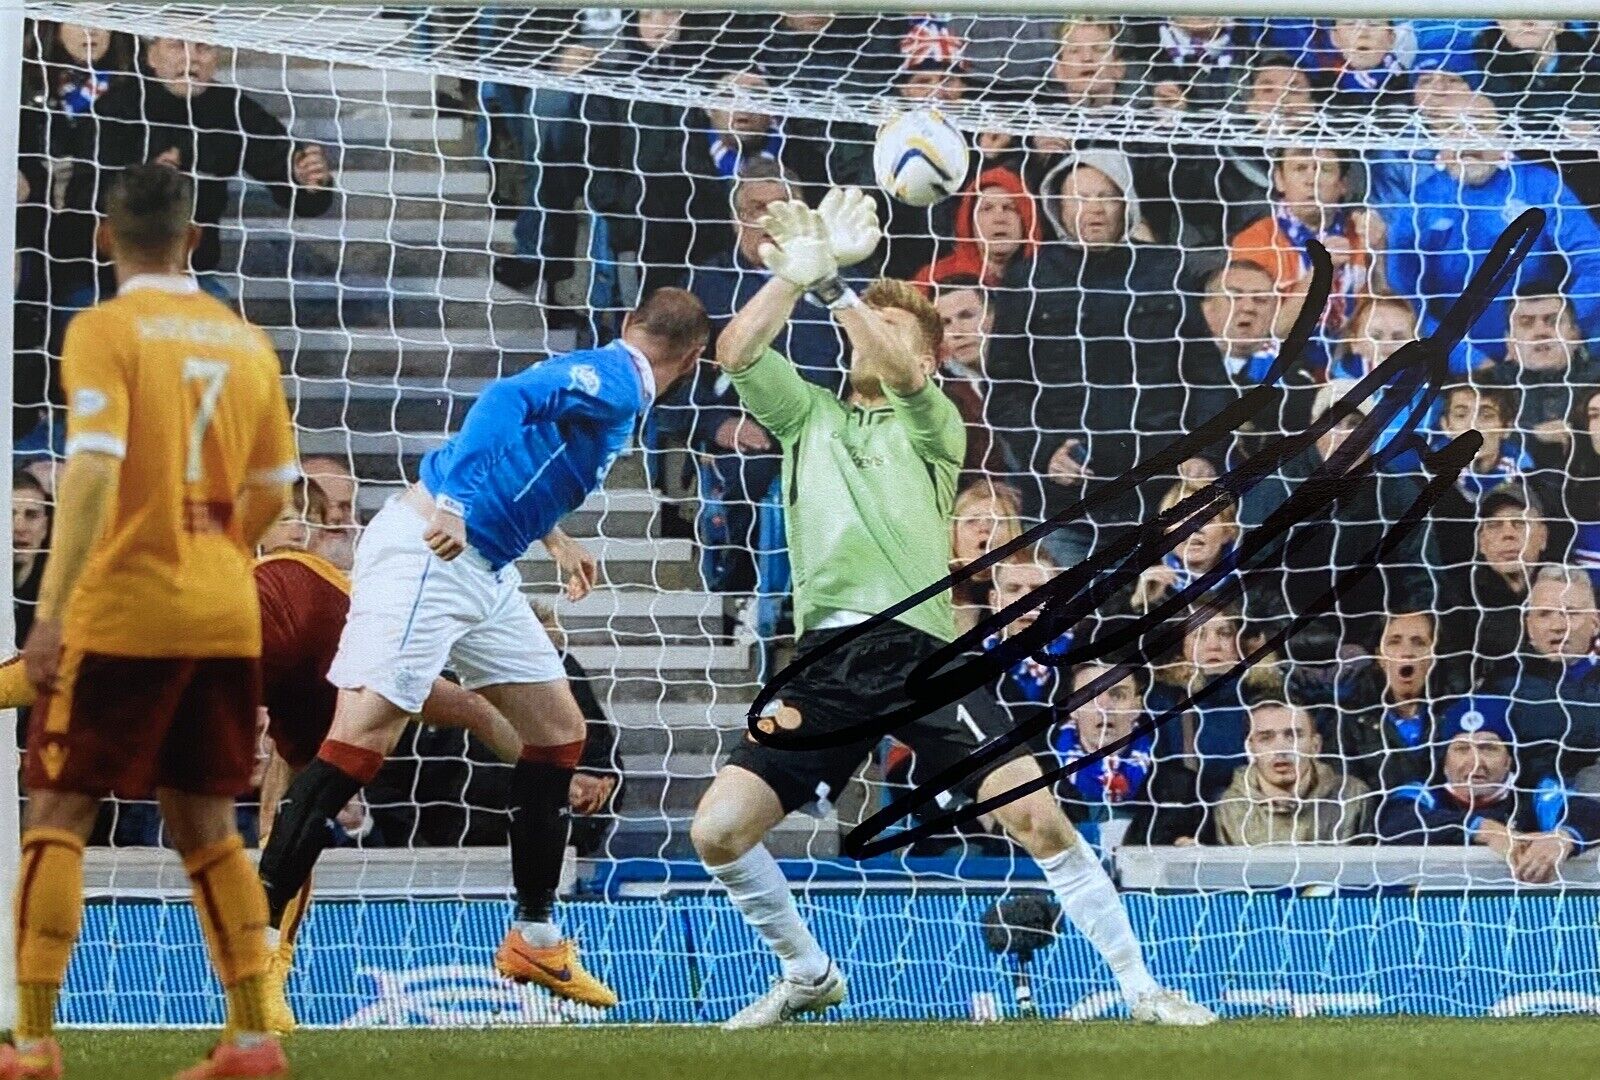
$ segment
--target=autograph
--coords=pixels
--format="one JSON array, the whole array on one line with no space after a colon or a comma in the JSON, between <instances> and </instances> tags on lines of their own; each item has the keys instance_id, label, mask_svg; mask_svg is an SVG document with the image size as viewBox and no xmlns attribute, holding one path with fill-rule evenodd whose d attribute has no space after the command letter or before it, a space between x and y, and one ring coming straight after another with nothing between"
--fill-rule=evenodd
<instances>
[{"instance_id":1,"label":"autograph","mask_svg":"<svg viewBox=\"0 0 1600 1080\"><path fill-rule=\"evenodd\" d=\"M1545 212L1530 208L1506 228L1433 334L1402 346L1304 431L1262 447L1253 457L1089 559L996 613L922 663L907 680L907 705L833 732L759 728L760 713L801 671L862 634L987 569L1153 475L1174 475L1178 464L1231 434L1279 400L1274 385L1305 347L1326 303L1332 277L1332 260L1319 242L1309 242L1314 271L1305 303L1268 376L1211 420L1098 492L937 582L798 657L763 686L746 717L752 738L777 748L804 752L883 736L993 681L1025 655L1052 666L1069 666L1111 657L1109 669L1058 704L1034 709L1012 728L980 745L966 760L941 771L856 826L843 840L844 853L862 860L969 821L1100 761L1238 680L1243 673L1318 616L1385 560L1456 481L1483 442L1480 432L1468 431L1435 450L1415 433L1448 379L1448 355L1513 276L1545 225ZM1054 722L1175 647L1244 590L1237 570L1298 523L1373 479L1379 469L1406 451L1417 451L1430 477L1400 519L1356 564L1341 571L1331 588L1234 668L1112 744L1006 791L885 835L889 828L1002 761ZM1135 621L1054 655L1045 648L1286 461L1299 455L1381 389L1382 395L1355 429L1276 510L1212 569ZM984 639L1035 607L1039 618L987 652L977 651ZM1308 536L1304 529L1284 544L1289 551ZM1373 444L1388 431L1388 443L1374 452ZM1390 422L1409 410L1392 432Z\"/></svg>"}]
</instances>

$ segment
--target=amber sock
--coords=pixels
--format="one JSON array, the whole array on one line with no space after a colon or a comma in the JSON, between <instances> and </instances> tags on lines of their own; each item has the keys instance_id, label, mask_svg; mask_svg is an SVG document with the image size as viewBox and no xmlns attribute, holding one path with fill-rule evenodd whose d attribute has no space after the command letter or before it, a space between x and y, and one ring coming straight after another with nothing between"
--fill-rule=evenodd
<instances>
[{"instance_id":1,"label":"amber sock","mask_svg":"<svg viewBox=\"0 0 1600 1080\"><path fill-rule=\"evenodd\" d=\"M185 868L191 878L196 912L207 941L213 966L228 995L229 1027L242 1034L258 1034L265 1031L266 997L263 975L267 969L268 955L266 940L267 907L264 891L237 835L186 856Z\"/></svg>"},{"instance_id":2,"label":"amber sock","mask_svg":"<svg viewBox=\"0 0 1600 1080\"><path fill-rule=\"evenodd\" d=\"M83 840L68 831L50 828L28 829L23 836L20 880L16 898L17 974L19 989L19 1012L15 1036L24 1041L48 1038L52 1035L55 1005L81 925L83 906Z\"/></svg>"}]
</instances>

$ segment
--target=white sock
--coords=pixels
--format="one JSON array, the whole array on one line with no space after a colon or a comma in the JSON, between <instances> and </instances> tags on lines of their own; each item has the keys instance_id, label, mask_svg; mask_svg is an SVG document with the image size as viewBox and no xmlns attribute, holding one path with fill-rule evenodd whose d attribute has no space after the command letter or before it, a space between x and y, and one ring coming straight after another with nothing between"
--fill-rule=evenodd
<instances>
[{"instance_id":1,"label":"white sock","mask_svg":"<svg viewBox=\"0 0 1600 1080\"><path fill-rule=\"evenodd\" d=\"M515 922L513 926L529 945L541 948L553 946L559 943L563 936L556 924L548 922Z\"/></svg>"},{"instance_id":2,"label":"white sock","mask_svg":"<svg viewBox=\"0 0 1600 1080\"><path fill-rule=\"evenodd\" d=\"M785 976L796 981L815 982L828 972L830 960L801 918L787 882L773 857L763 844L758 844L736 860L723 866L708 866L708 870L726 889L730 898L746 920L780 958Z\"/></svg>"},{"instance_id":3,"label":"white sock","mask_svg":"<svg viewBox=\"0 0 1600 1080\"><path fill-rule=\"evenodd\" d=\"M1103 868L1097 855L1082 837L1074 835L1073 845L1056 856L1039 861L1047 881L1059 900L1066 916L1091 943L1112 969L1124 997L1130 1004L1144 994L1160 989L1145 965L1140 946L1115 887Z\"/></svg>"},{"instance_id":4,"label":"white sock","mask_svg":"<svg viewBox=\"0 0 1600 1080\"><path fill-rule=\"evenodd\" d=\"M267 948L269 952L275 952L279 950L281 939L281 929L269 926L265 930L265 939Z\"/></svg>"}]
</instances>

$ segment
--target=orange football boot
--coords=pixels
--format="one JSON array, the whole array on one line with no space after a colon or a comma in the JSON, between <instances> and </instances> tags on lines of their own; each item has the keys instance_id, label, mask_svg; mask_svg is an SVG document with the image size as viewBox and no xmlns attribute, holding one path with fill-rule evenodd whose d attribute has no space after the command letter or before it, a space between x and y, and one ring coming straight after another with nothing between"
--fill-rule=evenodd
<instances>
[{"instance_id":1,"label":"orange football boot","mask_svg":"<svg viewBox=\"0 0 1600 1080\"><path fill-rule=\"evenodd\" d=\"M65 1074L60 1046L54 1038L37 1041L25 1052L12 1043L0 1044L0 1080L59 1080Z\"/></svg>"},{"instance_id":2,"label":"orange football boot","mask_svg":"<svg viewBox=\"0 0 1600 1080\"><path fill-rule=\"evenodd\" d=\"M201 1063L176 1075L173 1080L281 1080L288 1080L290 1075L288 1063L280 1043L274 1038L269 1037L246 1048L231 1040L220 1042Z\"/></svg>"},{"instance_id":3,"label":"orange football boot","mask_svg":"<svg viewBox=\"0 0 1600 1080\"><path fill-rule=\"evenodd\" d=\"M495 956L495 968L501 975L519 983L536 983L556 995L599 1008L608 1008L617 1004L618 998L613 990L587 971L579 960L576 942L565 938L554 946L538 947L529 944L519 931L513 928L508 931Z\"/></svg>"}]
</instances>

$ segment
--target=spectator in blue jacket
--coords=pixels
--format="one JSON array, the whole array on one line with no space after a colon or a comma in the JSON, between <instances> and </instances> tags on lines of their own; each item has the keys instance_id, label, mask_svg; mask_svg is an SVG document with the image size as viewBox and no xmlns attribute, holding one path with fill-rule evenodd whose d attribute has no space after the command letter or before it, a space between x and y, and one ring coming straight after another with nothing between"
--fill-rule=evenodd
<instances>
[{"instance_id":1,"label":"spectator in blue jacket","mask_svg":"<svg viewBox=\"0 0 1600 1080\"><path fill-rule=\"evenodd\" d=\"M1404 134L1426 139L1430 128L1446 126L1481 84L1481 76L1470 48L1470 36L1463 34L1454 49L1438 44L1421 48L1413 66L1411 102L1415 110L1404 125ZM1417 149L1385 149L1369 151L1365 156L1368 167L1366 201L1370 206L1404 210L1411 205L1413 192L1422 181L1436 171L1437 150L1425 147Z\"/></svg>"},{"instance_id":2,"label":"spectator in blue jacket","mask_svg":"<svg viewBox=\"0 0 1600 1080\"><path fill-rule=\"evenodd\" d=\"M1448 712L1440 731L1442 746L1436 782L1409 784L1386 796L1375 823L1381 842L1444 846L1484 845L1506 857L1517 880L1532 883L1552 882L1566 859L1600 841L1600 800L1571 792L1553 776L1533 777L1525 763L1519 768L1517 741L1507 717L1508 704L1504 699L1476 696L1463 699Z\"/></svg>"},{"instance_id":3,"label":"spectator in blue jacket","mask_svg":"<svg viewBox=\"0 0 1600 1080\"><path fill-rule=\"evenodd\" d=\"M1587 573L1579 568L1553 565L1542 567L1534 577L1524 610L1524 645L1518 656L1491 675L1485 691L1511 699L1510 719L1526 758L1538 764L1541 771L1568 780L1600 758L1600 662L1593 653L1600 617L1596 614L1595 589Z\"/></svg>"},{"instance_id":4,"label":"spectator in blue jacket","mask_svg":"<svg viewBox=\"0 0 1600 1080\"><path fill-rule=\"evenodd\" d=\"M1456 145L1439 150L1436 170L1421 174L1407 203L1382 208L1387 230L1387 280L1394 293L1419 299L1423 333L1431 333L1507 225L1527 207L1546 209L1548 221L1518 273L1518 289L1558 290L1565 279L1585 283L1600 282L1600 224L1550 165L1516 159L1509 151ZM1496 363L1504 356L1511 301L1503 297L1490 305L1452 359L1452 369L1459 372ZM1499 132L1499 113L1487 96L1476 93L1462 100L1461 109L1444 138L1453 141L1494 138ZM1585 341L1600 335L1600 289L1588 284L1569 296L1576 320Z\"/></svg>"}]
</instances>

